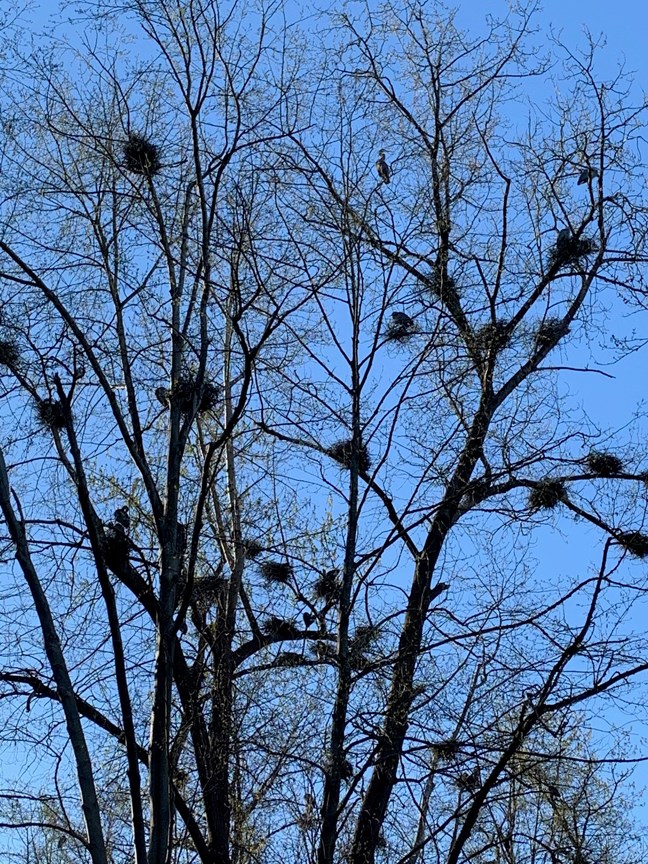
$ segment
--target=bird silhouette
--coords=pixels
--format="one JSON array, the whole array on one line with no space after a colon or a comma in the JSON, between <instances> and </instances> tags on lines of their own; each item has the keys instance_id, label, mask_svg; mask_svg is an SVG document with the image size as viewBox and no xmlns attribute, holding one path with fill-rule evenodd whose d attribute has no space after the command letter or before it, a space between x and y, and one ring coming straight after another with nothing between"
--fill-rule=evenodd
<instances>
[{"instance_id":1,"label":"bird silhouette","mask_svg":"<svg viewBox=\"0 0 648 864\"><path fill-rule=\"evenodd\" d=\"M403 312L399 311L391 312L391 320L393 325L404 330L411 330L414 326L414 320L410 316Z\"/></svg>"},{"instance_id":2,"label":"bird silhouette","mask_svg":"<svg viewBox=\"0 0 648 864\"><path fill-rule=\"evenodd\" d=\"M592 181L600 176L600 174L598 170L591 167L587 167L582 169L579 175L578 181L577 185L583 185Z\"/></svg>"},{"instance_id":3,"label":"bird silhouette","mask_svg":"<svg viewBox=\"0 0 648 864\"><path fill-rule=\"evenodd\" d=\"M376 163L377 172L381 180L386 184L390 184L390 168L385 159L385 150L379 150L379 157Z\"/></svg>"},{"instance_id":4,"label":"bird silhouette","mask_svg":"<svg viewBox=\"0 0 648 864\"><path fill-rule=\"evenodd\" d=\"M564 249L568 245L572 238L572 231L568 228L564 228L559 231L557 236L556 245L558 249Z\"/></svg>"},{"instance_id":5,"label":"bird silhouette","mask_svg":"<svg viewBox=\"0 0 648 864\"><path fill-rule=\"evenodd\" d=\"M130 527L130 521L129 508L126 506L122 506L124 507L117 508L114 513L114 520L116 524L121 526L125 532L128 532Z\"/></svg>"},{"instance_id":6,"label":"bird silhouette","mask_svg":"<svg viewBox=\"0 0 648 864\"><path fill-rule=\"evenodd\" d=\"M165 408L169 408L170 392L167 388L161 387L155 388L155 395L158 400Z\"/></svg>"}]
</instances>

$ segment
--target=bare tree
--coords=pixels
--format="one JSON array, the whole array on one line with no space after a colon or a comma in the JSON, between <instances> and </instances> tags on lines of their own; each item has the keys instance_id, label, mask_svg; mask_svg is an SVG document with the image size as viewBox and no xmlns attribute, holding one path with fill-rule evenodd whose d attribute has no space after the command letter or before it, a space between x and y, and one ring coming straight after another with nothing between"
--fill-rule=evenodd
<instances>
[{"instance_id":1,"label":"bare tree","mask_svg":"<svg viewBox=\"0 0 648 864\"><path fill-rule=\"evenodd\" d=\"M615 335L608 311L622 301L640 306L647 219L640 141L643 105L634 106L625 79L598 81L593 41L580 54L558 45L562 66L542 59L529 10L518 11L480 37L460 32L451 16L415 2L337 16L319 46L313 32L284 22L282 5L132 2L79 10L96 18L83 43L28 50L20 32L4 71L0 254L2 435L0 490L8 577L3 596L3 741L27 766L2 797L3 824L16 828L33 860L50 860L57 835L61 860L267 864L290 857L311 862L541 861L556 864L629 857L636 847L608 829L619 819L618 735L588 740L593 717L636 699L648 664L646 639L631 624L642 609L644 575L633 559L648 558L640 426L600 431L565 387L583 375L607 381L591 348L594 334ZM580 542L585 551L574 570L543 568L535 538L550 546ZM521 108L521 96L540 89L554 98L545 108Z\"/></svg>"}]
</instances>

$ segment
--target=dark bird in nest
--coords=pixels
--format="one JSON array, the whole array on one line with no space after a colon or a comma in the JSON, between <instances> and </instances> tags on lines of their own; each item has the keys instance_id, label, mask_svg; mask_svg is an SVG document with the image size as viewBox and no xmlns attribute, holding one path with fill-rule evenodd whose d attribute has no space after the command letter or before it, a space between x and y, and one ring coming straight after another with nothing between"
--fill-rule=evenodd
<instances>
[{"instance_id":1,"label":"dark bird in nest","mask_svg":"<svg viewBox=\"0 0 648 864\"><path fill-rule=\"evenodd\" d=\"M379 177L383 183L388 184L390 183L390 167L386 162L384 150L379 150L379 157L376 163L376 169Z\"/></svg>"},{"instance_id":2,"label":"dark bird in nest","mask_svg":"<svg viewBox=\"0 0 648 864\"><path fill-rule=\"evenodd\" d=\"M480 785L480 777L479 770L476 766L470 773L463 773L456 778L456 783L459 788L465 791L473 791Z\"/></svg>"},{"instance_id":3,"label":"dark bird in nest","mask_svg":"<svg viewBox=\"0 0 648 864\"><path fill-rule=\"evenodd\" d=\"M303 612L302 616L305 627L308 628L312 626L317 620L317 615L307 612Z\"/></svg>"},{"instance_id":4,"label":"dark bird in nest","mask_svg":"<svg viewBox=\"0 0 648 864\"><path fill-rule=\"evenodd\" d=\"M137 133L130 133L128 139L123 146L123 153L125 161L125 167L132 172L146 176L152 176L158 173L162 167L160 159L160 155L159 148L142 135Z\"/></svg>"},{"instance_id":5,"label":"dark bird in nest","mask_svg":"<svg viewBox=\"0 0 648 864\"><path fill-rule=\"evenodd\" d=\"M353 765L348 758L344 758L340 765L340 776L341 780L346 781L352 779L355 770Z\"/></svg>"},{"instance_id":6,"label":"dark bird in nest","mask_svg":"<svg viewBox=\"0 0 648 864\"><path fill-rule=\"evenodd\" d=\"M549 509L553 509L560 503L566 501L567 495L565 487L562 481L556 480L546 479L537 483L537 486L530 491L528 499L529 506L532 510Z\"/></svg>"},{"instance_id":7,"label":"dark bird in nest","mask_svg":"<svg viewBox=\"0 0 648 864\"><path fill-rule=\"evenodd\" d=\"M276 616L270 616L264 623L263 628L263 632L269 636L275 638L288 640L297 638L299 635L299 630L293 621L286 620Z\"/></svg>"},{"instance_id":8,"label":"dark bird in nest","mask_svg":"<svg viewBox=\"0 0 648 864\"><path fill-rule=\"evenodd\" d=\"M320 661L335 661L337 654L336 648L329 642L323 640L319 640L312 649Z\"/></svg>"},{"instance_id":9,"label":"dark bird in nest","mask_svg":"<svg viewBox=\"0 0 648 864\"><path fill-rule=\"evenodd\" d=\"M635 531L631 532L624 532L616 535L617 542L633 556L639 558L644 558L648 557L648 535Z\"/></svg>"},{"instance_id":10,"label":"dark bird in nest","mask_svg":"<svg viewBox=\"0 0 648 864\"><path fill-rule=\"evenodd\" d=\"M262 576L267 582L282 584L286 584L292 576L293 572L292 565L288 562L268 561L262 563L259 568Z\"/></svg>"},{"instance_id":11,"label":"dark bird in nest","mask_svg":"<svg viewBox=\"0 0 648 864\"><path fill-rule=\"evenodd\" d=\"M557 786L551 784L547 784L547 790L549 795L552 799L556 799L560 798L560 792Z\"/></svg>"},{"instance_id":12,"label":"dark bird in nest","mask_svg":"<svg viewBox=\"0 0 648 864\"><path fill-rule=\"evenodd\" d=\"M613 476L623 471L623 464L622 460L613 454L597 451L592 451L586 458L586 462L588 469L593 473L605 477Z\"/></svg>"},{"instance_id":13,"label":"dark bird in nest","mask_svg":"<svg viewBox=\"0 0 648 864\"><path fill-rule=\"evenodd\" d=\"M597 169L591 167L587 167L582 169L579 175L577 185L583 185L588 183L599 177L601 175Z\"/></svg>"},{"instance_id":14,"label":"dark bird in nest","mask_svg":"<svg viewBox=\"0 0 648 864\"><path fill-rule=\"evenodd\" d=\"M164 408L168 409L170 406L170 392L167 388L163 387L157 387L154 392L157 399L162 404Z\"/></svg>"},{"instance_id":15,"label":"dark bird in nest","mask_svg":"<svg viewBox=\"0 0 648 864\"><path fill-rule=\"evenodd\" d=\"M406 313L399 311L391 313L391 320L387 328L386 333L387 338L392 340L399 341L405 340L416 332L416 326L414 320Z\"/></svg>"},{"instance_id":16,"label":"dark bird in nest","mask_svg":"<svg viewBox=\"0 0 648 864\"><path fill-rule=\"evenodd\" d=\"M276 666L285 667L294 667L302 665L304 659L300 653L287 651L285 652L280 652L276 657L274 662Z\"/></svg>"},{"instance_id":17,"label":"dark bird in nest","mask_svg":"<svg viewBox=\"0 0 648 864\"><path fill-rule=\"evenodd\" d=\"M405 313L401 311L393 311L391 315L392 322L396 325L411 330L414 326L414 320L410 316Z\"/></svg>"},{"instance_id":18,"label":"dark bird in nest","mask_svg":"<svg viewBox=\"0 0 648 864\"><path fill-rule=\"evenodd\" d=\"M123 528L125 532L129 531L131 522L129 513L129 509L126 505L122 507L118 508L114 511L114 517L115 523L119 525Z\"/></svg>"},{"instance_id":19,"label":"dark bird in nest","mask_svg":"<svg viewBox=\"0 0 648 864\"><path fill-rule=\"evenodd\" d=\"M313 589L315 596L329 602L334 602L340 598L341 586L339 580L340 571L336 568L324 572L314 584Z\"/></svg>"},{"instance_id":20,"label":"dark bird in nest","mask_svg":"<svg viewBox=\"0 0 648 864\"><path fill-rule=\"evenodd\" d=\"M349 470L352 468L353 456L353 439L347 439L333 444L325 451L330 457ZM367 472L371 465L371 459L366 445L361 442L358 449L357 458L358 470L363 474Z\"/></svg>"},{"instance_id":21,"label":"dark bird in nest","mask_svg":"<svg viewBox=\"0 0 648 864\"><path fill-rule=\"evenodd\" d=\"M549 266L562 266L568 264L577 264L580 260L594 253L598 248L596 242L590 238L576 238L569 228L563 228L558 233L555 246L551 251L549 257Z\"/></svg>"},{"instance_id":22,"label":"dark bird in nest","mask_svg":"<svg viewBox=\"0 0 648 864\"><path fill-rule=\"evenodd\" d=\"M129 541L123 526L118 523L112 522L108 522L104 527L104 532L102 542L102 547L105 559L106 565L112 572L119 574L121 572L128 561L130 546Z\"/></svg>"},{"instance_id":23,"label":"dark bird in nest","mask_svg":"<svg viewBox=\"0 0 648 864\"><path fill-rule=\"evenodd\" d=\"M64 429L66 425L66 412L64 407L60 401L52 399L45 399L37 401L37 412L41 422L52 429Z\"/></svg>"},{"instance_id":24,"label":"dark bird in nest","mask_svg":"<svg viewBox=\"0 0 648 864\"><path fill-rule=\"evenodd\" d=\"M13 370L18 365L20 358L20 354L17 346L15 342L8 340L0 340L0 365L3 365Z\"/></svg>"}]
</instances>

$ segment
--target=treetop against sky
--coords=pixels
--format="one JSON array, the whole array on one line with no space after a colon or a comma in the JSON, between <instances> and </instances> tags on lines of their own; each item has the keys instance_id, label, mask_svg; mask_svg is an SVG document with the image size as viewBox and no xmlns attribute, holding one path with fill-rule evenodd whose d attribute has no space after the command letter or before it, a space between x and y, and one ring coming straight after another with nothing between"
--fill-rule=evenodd
<instances>
[{"instance_id":1,"label":"treetop against sky","mask_svg":"<svg viewBox=\"0 0 648 864\"><path fill-rule=\"evenodd\" d=\"M390 862L620 864L644 853L630 805L632 769L645 758L647 483L643 383L646 239L645 100L595 38L548 35L545 14L531 7L472 22L468 3L455 13L433 4L350 5L329 16L300 17L283 4L129 0L66 6L44 25L44 7L5 21L0 71L0 584L1 839L7 859L102 864L269 864L287 859L321 864Z\"/></svg>"}]
</instances>

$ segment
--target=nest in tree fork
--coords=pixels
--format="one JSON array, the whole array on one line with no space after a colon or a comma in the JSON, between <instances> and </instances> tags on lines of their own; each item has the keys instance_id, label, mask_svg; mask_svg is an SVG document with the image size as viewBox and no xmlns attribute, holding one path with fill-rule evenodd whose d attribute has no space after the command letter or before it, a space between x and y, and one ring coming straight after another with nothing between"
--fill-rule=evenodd
<instances>
[{"instance_id":1,"label":"nest in tree fork","mask_svg":"<svg viewBox=\"0 0 648 864\"><path fill-rule=\"evenodd\" d=\"M531 510L550 509L555 508L559 503L563 502L567 499L567 495L565 487L562 481L546 479L542 481L534 488L530 491L528 500Z\"/></svg>"},{"instance_id":2,"label":"nest in tree fork","mask_svg":"<svg viewBox=\"0 0 648 864\"><path fill-rule=\"evenodd\" d=\"M457 284L455 279L451 276L443 272L442 266L435 266L431 272L425 278L424 285L426 290L435 296L442 300L449 295L457 295Z\"/></svg>"},{"instance_id":3,"label":"nest in tree fork","mask_svg":"<svg viewBox=\"0 0 648 864\"><path fill-rule=\"evenodd\" d=\"M260 564L260 571L263 578L270 583L286 584L290 579L293 573L292 565L288 562L268 561Z\"/></svg>"},{"instance_id":4,"label":"nest in tree fork","mask_svg":"<svg viewBox=\"0 0 648 864\"><path fill-rule=\"evenodd\" d=\"M559 318L546 318L539 326L536 333L535 340L537 348L542 349L548 347L552 347L565 335L569 332L568 326Z\"/></svg>"},{"instance_id":5,"label":"nest in tree fork","mask_svg":"<svg viewBox=\"0 0 648 864\"><path fill-rule=\"evenodd\" d=\"M20 359L20 355L17 344L11 340L0 340L0 364L7 367L12 370L17 367Z\"/></svg>"},{"instance_id":6,"label":"nest in tree fork","mask_svg":"<svg viewBox=\"0 0 648 864\"><path fill-rule=\"evenodd\" d=\"M477 347L483 350L487 350L492 347L497 350L505 346L510 338L511 334L508 328L508 322L502 321L490 322L477 329L474 334L474 341Z\"/></svg>"},{"instance_id":7,"label":"nest in tree fork","mask_svg":"<svg viewBox=\"0 0 648 864\"><path fill-rule=\"evenodd\" d=\"M225 584L225 580L221 577L206 577L194 580L191 599L200 608L206 609L216 604Z\"/></svg>"},{"instance_id":8,"label":"nest in tree fork","mask_svg":"<svg viewBox=\"0 0 648 864\"><path fill-rule=\"evenodd\" d=\"M264 545L253 539L244 539L242 542L244 553L246 558L252 560L254 559L264 551Z\"/></svg>"},{"instance_id":9,"label":"nest in tree fork","mask_svg":"<svg viewBox=\"0 0 648 864\"><path fill-rule=\"evenodd\" d=\"M123 146L123 152L126 168L134 173L146 176L152 176L158 173L162 167L160 159L160 153L159 148L144 136L137 133L131 133Z\"/></svg>"},{"instance_id":10,"label":"nest in tree fork","mask_svg":"<svg viewBox=\"0 0 648 864\"><path fill-rule=\"evenodd\" d=\"M616 536L617 542L632 555L638 558L644 558L648 557L648 535L642 533L638 531L626 532L621 533Z\"/></svg>"},{"instance_id":11,"label":"nest in tree fork","mask_svg":"<svg viewBox=\"0 0 648 864\"><path fill-rule=\"evenodd\" d=\"M600 451L592 451L586 458L586 463L589 470L593 473L605 477L615 475L623 471L623 464L620 458L612 454Z\"/></svg>"},{"instance_id":12,"label":"nest in tree fork","mask_svg":"<svg viewBox=\"0 0 648 864\"><path fill-rule=\"evenodd\" d=\"M190 414L194 408L194 404L200 390L196 376L190 373L181 375L171 393L171 398L176 401L182 414ZM219 388L207 379L203 382L202 394L196 409L198 413L211 411L217 406L219 398Z\"/></svg>"},{"instance_id":13,"label":"nest in tree fork","mask_svg":"<svg viewBox=\"0 0 648 864\"><path fill-rule=\"evenodd\" d=\"M351 470L353 458L353 439L346 439L332 444L325 452L332 458L347 469ZM358 470L362 473L366 473L369 469L371 465L371 461L366 444L360 443L357 455Z\"/></svg>"},{"instance_id":14,"label":"nest in tree fork","mask_svg":"<svg viewBox=\"0 0 648 864\"><path fill-rule=\"evenodd\" d=\"M37 401L37 414L42 424L52 429L64 429L66 425L66 414L65 409L60 401L52 399L45 399Z\"/></svg>"}]
</instances>

